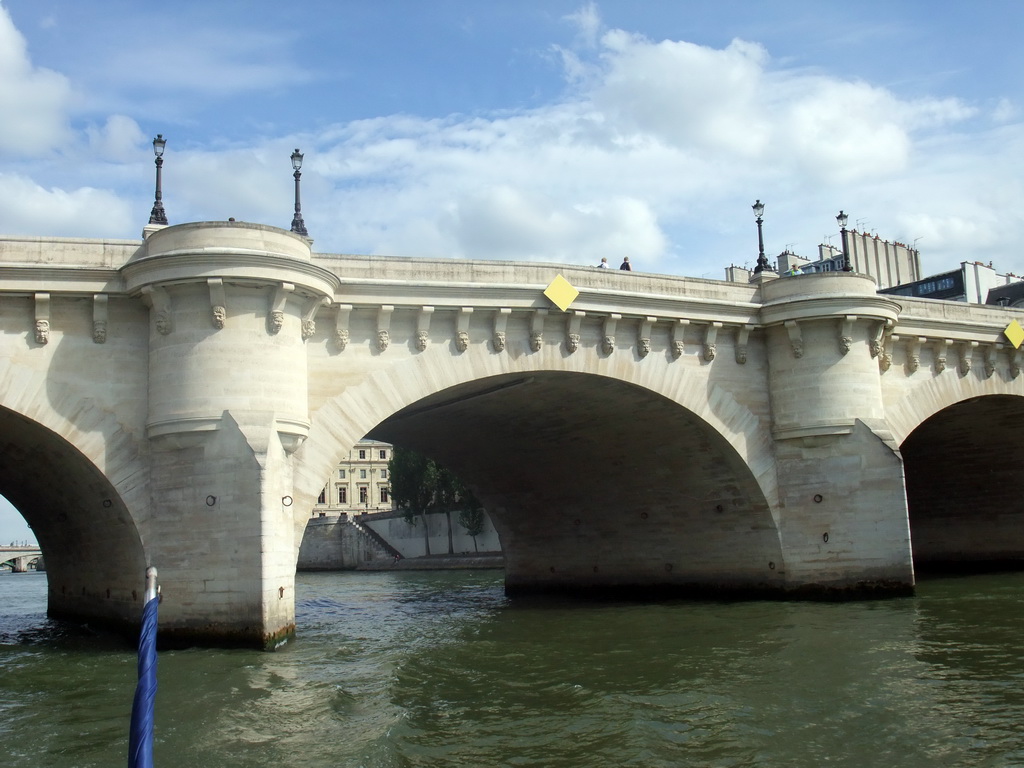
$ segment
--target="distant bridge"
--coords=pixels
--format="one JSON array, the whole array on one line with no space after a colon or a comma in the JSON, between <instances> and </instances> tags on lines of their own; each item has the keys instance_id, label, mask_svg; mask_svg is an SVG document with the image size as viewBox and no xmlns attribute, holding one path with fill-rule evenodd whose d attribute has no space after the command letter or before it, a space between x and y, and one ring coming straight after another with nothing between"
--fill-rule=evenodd
<instances>
[{"instance_id":1,"label":"distant bridge","mask_svg":"<svg viewBox=\"0 0 1024 768\"><path fill-rule=\"evenodd\" d=\"M0 567L10 567L13 572L22 573L31 570L44 570L41 549L37 546L0 546Z\"/></svg>"},{"instance_id":2,"label":"distant bridge","mask_svg":"<svg viewBox=\"0 0 1024 768\"><path fill-rule=\"evenodd\" d=\"M364 435L427 452L466 480L486 506L501 538L509 592L629 590L641 596L692 591L762 595L901 594L913 588L916 566L953 561L1024 560L1024 379L1012 322L1024 323L1024 311L881 295L868 275L833 273L778 278L767 273L747 284L549 264L312 254L309 240L277 228L239 222L206 222L149 228L145 241L0 238L0 490L25 515L47 557L49 614L137 626L147 564L158 566L162 585L161 632L195 641L273 646L294 632L294 576L298 548L311 507L338 462ZM569 285L554 301L546 291L559 274Z\"/></svg>"}]
</instances>

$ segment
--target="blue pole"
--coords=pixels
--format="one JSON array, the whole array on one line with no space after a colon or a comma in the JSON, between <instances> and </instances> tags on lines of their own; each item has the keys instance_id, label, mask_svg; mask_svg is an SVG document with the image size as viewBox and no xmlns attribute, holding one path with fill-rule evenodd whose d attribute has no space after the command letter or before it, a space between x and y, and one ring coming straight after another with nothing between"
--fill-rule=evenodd
<instances>
[{"instance_id":1,"label":"blue pole","mask_svg":"<svg viewBox=\"0 0 1024 768\"><path fill-rule=\"evenodd\" d=\"M132 708L129 747L128 768L153 768L152 750L154 725L154 705L157 686L157 668L156 637L159 599L157 585L157 568L150 566L145 573L147 583L138 650L138 681Z\"/></svg>"}]
</instances>

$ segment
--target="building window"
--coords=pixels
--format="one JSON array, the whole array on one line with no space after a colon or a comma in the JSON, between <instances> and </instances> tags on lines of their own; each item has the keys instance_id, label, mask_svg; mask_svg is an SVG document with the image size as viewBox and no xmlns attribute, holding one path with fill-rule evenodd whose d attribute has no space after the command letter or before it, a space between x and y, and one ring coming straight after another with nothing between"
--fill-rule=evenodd
<instances>
[{"instance_id":1,"label":"building window","mask_svg":"<svg viewBox=\"0 0 1024 768\"><path fill-rule=\"evenodd\" d=\"M389 503L389 492L387 487L381 487L379 492L380 498L380 502L384 504Z\"/></svg>"},{"instance_id":2,"label":"building window","mask_svg":"<svg viewBox=\"0 0 1024 768\"><path fill-rule=\"evenodd\" d=\"M365 486L360 486L359 491L359 504L368 504L368 488Z\"/></svg>"},{"instance_id":3,"label":"building window","mask_svg":"<svg viewBox=\"0 0 1024 768\"><path fill-rule=\"evenodd\" d=\"M387 453L386 449L381 449L379 452L379 458L383 460L387 458Z\"/></svg>"},{"instance_id":4,"label":"building window","mask_svg":"<svg viewBox=\"0 0 1024 768\"><path fill-rule=\"evenodd\" d=\"M339 486L337 490L338 490L338 498L339 504L347 504L347 488Z\"/></svg>"},{"instance_id":5,"label":"building window","mask_svg":"<svg viewBox=\"0 0 1024 768\"><path fill-rule=\"evenodd\" d=\"M321 491L317 501L318 504L326 504L326 499L327 489L326 487Z\"/></svg>"},{"instance_id":6,"label":"building window","mask_svg":"<svg viewBox=\"0 0 1024 768\"><path fill-rule=\"evenodd\" d=\"M388 470L387 469L383 469L380 471L380 475L382 479L386 479L388 474Z\"/></svg>"},{"instance_id":7,"label":"building window","mask_svg":"<svg viewBox=\"0 0 1024 768\"><path fill-rule=\"evenodd\" d=\"M339 469L339 479L346 479L346 470L344 469Z\"/></svg>"},{"instance_id":8,"label":"building window","mask_svg":"<svg viewBox=\"0 0 1024 768\"><path fill-rule=\"evenodd\" d=\"M360 472L360 479L366 479L367 475L367 470L363 469L362 469L358 472Z\"/></svg>"},{"instance_id":9,"label":"building window","mask_svg":"<svg viewBox=\"0 0 1024 768\"><path fill-rule=\"evenodd\" d=\"M358 452L359 458L361 460L365 460L366 458L366 450L361 448Z\"/></svg>"}]
</instances>

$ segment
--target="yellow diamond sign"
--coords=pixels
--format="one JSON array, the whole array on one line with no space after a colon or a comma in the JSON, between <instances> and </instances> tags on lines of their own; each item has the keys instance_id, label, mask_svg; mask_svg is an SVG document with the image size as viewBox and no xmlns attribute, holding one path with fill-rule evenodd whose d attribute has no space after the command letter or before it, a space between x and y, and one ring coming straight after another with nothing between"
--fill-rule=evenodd
<instances>
[{"instance_id":1,"label":"yellow diamond sign","mask_svg":"<svg viewBox=\"0 0 1024 768\"><path fill-rule=\"evenodd\" d=\"M572 286L568 281L559 274L551 282L544 291L544 295L552 301L561 311L565 312L572 303L579 296L579 291Z\"/></svg>"},{"instance_id":2,"label":"yellow diamond sign","mask_svg":"<svg viewBox=\"0 0 1024 768\"><path fill-rule=\"evenodd\" d=\"M1024 329L1015 319L1007 327L1004 331L1004 334L1008 340L1012 343L1015 348L1019 349L1022 343L1024 343Z\"/></svg>"}]
</instances>

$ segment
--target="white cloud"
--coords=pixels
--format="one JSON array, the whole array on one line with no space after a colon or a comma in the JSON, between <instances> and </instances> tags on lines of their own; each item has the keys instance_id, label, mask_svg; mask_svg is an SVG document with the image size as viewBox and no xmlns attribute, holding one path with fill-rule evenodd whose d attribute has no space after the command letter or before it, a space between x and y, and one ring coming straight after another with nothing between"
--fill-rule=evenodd
<instances>
[{"instance_id":1,"label":"white cloud","mask_svg":"<svg viewBox=\"0 0 1024 768\"><path fill-rule=\"evenodd\" d=\"M596 47L602 23L597 7L594 2L588 2L582 6L574 13L565 16L564 18L576 27L579 41L588 48Z\"/></svg>"},{"instance_id":2,"label":"white cloud","mask_svg":"<svg viewBox=\"0 0 1024 768\"><path fill-rule=\"evenodd\" d=\"M290 61L289 47L294 36L286 32L269 34L238 27L230 29L206 28L190 28L183 24L163 30L159 36L146 38L142 49L140 41L119 41L118 47L96 64L101 73L124 86L149 88L156 87L163 93L186 92L194 96L198 94L233 94L239 91L260 91L290 87L309 80L311 75ZM152 66L140 66L139 62L161 62L156 73Z\"/></svg>"},{"instance_id":3,"label":"white cloud","mask_svg":"<svg viewBox=\"0 0 1024 768\"><path fill-rule=\"evenodd\" d=\"M715 50L685 42L667 41L652 43L641 37L613 29L602 37L603 50L598 73L591 77L592 90L588 95L596 109L605 115L622 134L649 134L676 146L730 152L751 157L761 151L767 142L769 113L761 109L759 94L762 90L764 52L759 47L736 41L725 50Z\"/></svg>"},{"instance_id":4,"label":"white cloud","mask_svg":"<svg viewBox=\"0 0 1024 768\"><path fill-rule=\"evenodd\" d=\"M992 112L992 118L995 122L1000 123L1010 122L1018 117L1019 111L1017 105L1007 98L1001 98Z\"/></svg>"},{"instance_id":5,"label":"white cloud","mask_svg":"<svg viewBox=\"0 0 1024 768\"><path fill-rule=\"evenodd\" d=\"M439 222L442 232L451 238L459 255L468 254L497 259L535 259L576 263L595 263L603 254L615 258L628 253L656 259L665 248L665 240L649 207L641 201L625 198L610 198L573 206L546 196L536 190L526 193L520 188L497 184L454 202Z\"/></svg>"},{"instance_id":6,"label":"white cloud","mask_svg":"<svg viewBox=\"0 0 1024 768\"><path fill-rule=\"evenodd\" d=\"M590 79L592 104L625 135L650 135L687 151L728 161L762 163L784 172L810 174L833 181L848 182L880 174L893 174L906 168L915 130L928 129L970 117L974 112L955 99L923 99L905 103L883 88L799 70L774 69L763 46L735 39L722 51L682 41L655 41L614 29L602 38L604 52Z\"/></svg>"},{"instance_id":7,"label":"white cloud","mask_svg":"<svg viewBox=\"0 0 1024 768\"><path fill-rule=\"evenodd\" d=\"M18 175L0 173L0 232L7 234L37 235L43 233L61 236L102 237L137 237L143 228L136 211L132 211L128 203L109 191L85 187L68 191L61 189L45 189L29 179Z\"/></svg>"},{"instance_id":8,"label":"white cloud","mask_svg":"<svg viewBox=\"0 0 1024 768\"><path fill-rule=\"evenodd\" d=\"M70 135L66 119L66 110L70 94L69 81L62 75L46 69L34 68L29 59L25 39L15 27L8 12L0 5L0 116L0 155L40 156L49 152L69 139Z\"/></svg>"},{"instance_id":9,"label":"white cloud","mask_svg":"<svg viewBox=\"0 0 1024 768\"><path fill-rule=\"evenodd\" d=\"M139 145L147 139L136 122L128 116L114 115L109 117L103 127L91 126L86 127L90 150L101 160L120 162L133 162L137 160Z\"/></svg>"}]
</instances>

